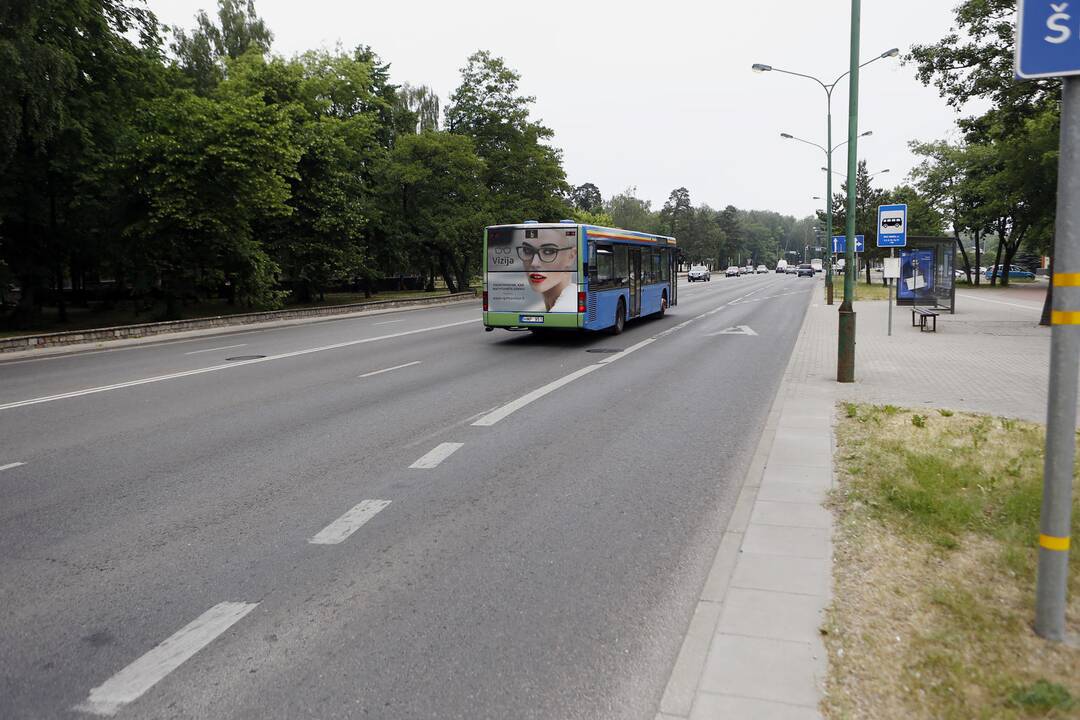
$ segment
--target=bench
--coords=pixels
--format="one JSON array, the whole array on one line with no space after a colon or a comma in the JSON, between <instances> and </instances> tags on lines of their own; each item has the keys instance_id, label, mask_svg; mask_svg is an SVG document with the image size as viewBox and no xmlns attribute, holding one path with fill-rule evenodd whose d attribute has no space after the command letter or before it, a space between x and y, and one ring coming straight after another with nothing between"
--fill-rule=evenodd
<instances>
[{"instance_id":1,"label":"bench","mask_svg":"<svg viewBox=\"0 0 1080 720\"><path fill-rule=\"evenodd\" d=\"M920 326L920 331L924 332L928 330L927 322L928 318L933 320L931 332L936 332L936 321L938 313L927 308L912 307L912 327Z\"/></svg>"}]
</instances>

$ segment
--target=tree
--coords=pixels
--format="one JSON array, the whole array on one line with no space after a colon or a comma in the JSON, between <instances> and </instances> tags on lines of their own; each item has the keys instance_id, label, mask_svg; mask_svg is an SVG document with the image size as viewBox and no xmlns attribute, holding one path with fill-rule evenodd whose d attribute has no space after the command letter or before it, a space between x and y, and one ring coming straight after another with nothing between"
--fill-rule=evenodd
<instances>
[{"instance_id":1,"label":"tree","mask_svg":"<svg viewBox=\"0 0 1080 720\"><path fill-rule=\"evenodd\" d=\"M429 87L425 85L414 86L404 83L398 90L397 96L400 109L404 112L410 113L415 119L414 132L419 133L430 131L437 131L439 127L440 100L437 94Z\"/></svg>"},{"instance_id":2,"label":"tree","mask_svg":"<svg viewBox=\"0 0 1080 720\"><path fill-rule=\"evenodd\" d=\"M416 251L416 262L435 268L442 276L450 292L467 290L473 274L479 269L480 254L479 231L487 224L484 177L486 169L484 161L477 155L473 140L463 135L439 132L427 132L400 138L392 153L387 193L395 208L393 215L396 231Z\"/></svg>"},{"instance_id":3,"label":"tree","mask_svg":"<svg viewBox=\"0 0 1080 720\"><path fill-rule=\"evenodd\" d=\"M203 9L196 15L196 27L189 35L183 28L177 27L170 28L174 38L171 46L185 75L190 79L196 92L202 95L208 94L225 78L226 60L239 58L252 49L261 54L269 53L273 37L272 33L255 11L254 0L218 0L218 11L216 24Z\"/></svg>"},{"instance_id":4,"label":"tree","mask_svg":"<svg viewBox=\"0 0 1080 720\"><path fill-rule=\"evenodd\" d=\"M275 289L278 269L253 231L256 225L293 212L287 203L290 193L286 179L293 177L300 152L291 141L291 129L285 109L251 96L228 96L218 99L200 97L190 90L177 90L168 96L150 101L139 113L134 135L125 157L131 184L127 189L142 211L126 233L130 252L144 268L152 268L165 295L169 317L178 314L177 302L184 296L222 285L226 280L236 284L237 297L251 307L273 307L283 298Z\"/></svg>"},{"instance_id":5,"label":"tree","mask_svg":"<svg viewBox=\"0 0 1080 720\"><path fill-rule=\"evenodd\" d=\"M636 197L636 187L628 187L624 192L614 195L604 206L605 212L612 217L614 226L621 228L643 232L660 232L659 219L656 214L651 211L651 202Z\"/></svg>"},{"instance_id":6,"label":"tree","mask_svg":"<svg viewBox=\"0 0 1080 720\"><path fill-rule=\"evenodd\" d=\"M519 75L486 50L471 55L462 71L462 82L451 96L446 113L446 126L450 133L472 137L478 155L485 161L484 180L488 190L491 215L503 221L528 219L555 220L569 216L569 207L564 199L569 193L559 151L544 143L554 135L552 130L529 119L529 107L536 98L518 95Z\"/></svg>"},{"instance_id":7,"label":"tree","mask_svg":"<svg viewBox=\"0 0 1080 720\"><path fill-rule=\"evenodd\" d=\"M571 192L570 198L571 202L576 209L586 212L596 212L602 209L603 203L603 198L597 186L590 181L574 188Z\"/></svg>"},{"instance_id":8,"label":"tree","mask_svg":"<svg viewBox=\"0 0 1080 720\"><path fill-rule=\"evenodd\" d=\"M109 235L104 228L111 214L111 188L101 182L137 99L155 93L162 74L157 51L157 25L152 13L121 0L11 0L0 6L0 61L6 69L0 78L0 255L20 283L22 297L13 321L17 327L29 327L36 317L40 290L50 281L62 290L72 255L88 256L90 243Z\"/></svg>"}]
</instances>

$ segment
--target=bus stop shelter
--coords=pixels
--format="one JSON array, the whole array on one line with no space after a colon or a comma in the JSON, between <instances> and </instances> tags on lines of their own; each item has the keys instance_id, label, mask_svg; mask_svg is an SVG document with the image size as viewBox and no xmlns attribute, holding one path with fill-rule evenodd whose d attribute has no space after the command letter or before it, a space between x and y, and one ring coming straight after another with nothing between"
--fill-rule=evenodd
<instances>
[{"instance_id":1,"label":"bus stop shelter","mask_svg":"<svg viewBox=\"0 0 1080 720\"><path fill-rule=\"evenodd\" d=\"M897 306L929 307L955 314L954 239L942 237L909 237L907 246L900 249L900 278L897 285Z\"/></svg>"}]
</instances>

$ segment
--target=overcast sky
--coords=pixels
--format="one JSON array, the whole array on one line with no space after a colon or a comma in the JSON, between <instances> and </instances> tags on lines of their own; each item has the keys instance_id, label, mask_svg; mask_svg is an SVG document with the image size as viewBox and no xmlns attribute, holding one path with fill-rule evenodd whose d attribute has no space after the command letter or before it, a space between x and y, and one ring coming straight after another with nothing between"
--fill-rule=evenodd
<instances>
[{"instance_id":1,"label":"overcast sky","mask_svg":"<svg viewBox=\"0 0 1080 720\"><path fill-rule=\"evenodd\" d=\"M851 3L846 0L711 1L617 2L590 0L509 3L504 0L461 0L457 2L350 2L346 0L256 0L256 8L275 34L274 51L287 57L311 48L368 44L391 65L392 81L431 85L445 104L459 81L459 70L473 51L488 48L520 73L523 93L537 97L532 113L555 131L554 144L564 151L564 163L570 183L594 182L606 198L631 186L658 209L673 188L687 186L694 204L775 210L804 217L821 204L811 198L825 193L824 153L778 137L782 131L825 145L825 93L811 81L775 73L755 74L749 68L755 61L816 76L830 82L848 68ZM896 59L885 59L863 69L860 128L875 134L860 141L859 157L867 159L871 171L892 170L874 181L888 188L903 181L913 164L907 141L955 137L955 112ZM953 1L911 0L903 3L866 0L862 4L862 58L868 59L890 48L937 41L951 29ZM216 0L147 0L162 22L190 27L199 8L216 11ZM848 97L846 81L834 96L834 145L847 137ZM833 157L838 171L846 168L846 150Z\"/></svg>"}]
</instances>

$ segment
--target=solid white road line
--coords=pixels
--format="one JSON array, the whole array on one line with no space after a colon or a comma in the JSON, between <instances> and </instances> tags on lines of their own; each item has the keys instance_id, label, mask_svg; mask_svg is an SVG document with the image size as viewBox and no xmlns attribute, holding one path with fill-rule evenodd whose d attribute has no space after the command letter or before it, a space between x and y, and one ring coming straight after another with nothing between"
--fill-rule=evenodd
<instances>
[{"instance_id":1,"label":"solid white road line","mask_svg":"<svg viewBox=\"0 0 1080 720\"><path fill-rule=\"evenodd\" d=\"M392 503L388 500L364 500L351 509L310 539L309 544L337 544L341 543L383 509Z\"/></svg>"},{"instance_id":2,"label":"solid white road line","mask_svg":"<svg viewBox=\"0 0 1080 720\"><path fill-rule=\"evenodd\" d=\"M99 715L113 715L123 706L137 699L154 685L190 658L254 609L259 603L223 602L207 611L101 685L91 690L87 700L73 709Z\"/></svg>"},{"instance_id":3,"label":"solid white road line","mask_svg":"<svg viewBox=\"0 0 1080 720\"><path fill-rule=\"evenodd\" d=\"M471 425L483 427L491 426L518 410L579 378L605 366L600 364L592 364L567 375L506 404L475 421Z\"/></svg>"},{"instance_id":4,"label":"solid white road line","mask_svg":"<svg viewBox=\"0 0 1080 720\"><path fill-rule=\"evenodd\" d=\"M479 322L479 318L369 338L350 341L247 360L240 361L120 383L8 403L0 405L0 411L94 394L181 378L283 359L401 337Z\"/></svg>"},{"instance_id":5,"label":"solid white road line","mask_svg":"<svg viewBox=\"0 0 1080 720\"><path fill-rule=\"evenodd\" d=\"M968 299L1020 308L1031 310L1040 311L1042 310L1042 305L1026 304L1008 302L980 297L974 294L962 293L958 293L959 296L963 298Z\"/></svg>"},{"instance_id":6,"label":"solid white road line","mask_svg":"<svg viewBox=\"0 0 1080 720\"><path fill-rule=\"evenodd\" d=\"M421 364L421 360L412 362L363 374L357 377L361 378L365 378L400 369Z\"/></svg>"},{"instance_id":7,"label":"solid white road line","mask_svg":"<svg viewBox=\"0 0 1080 720\"><path fill-rule=\"evenodd\" d=\"M23 462L14 462L4 465L0 465L0 471L3 471L16 468L26 464Z\"/></svg>"},{"instance_id":8,"label":"solid white road line","mask_svg":"<svg viewBox=\"0 0 1080 720\"><path fill-rule=\"evenodd\" d=\"M439 445L420 458L409 467L412 469L432 469L436 467L447 458L463 446L463 443L446 442Z\"/></svg>"},{"instance_id":9,"label":"solid white road line","mask_svg":"<svg viewBox=\"0 0 1080 720\"><path fill-rule=\"evenodd\" d=\"M405 319L400 319L396 320L386 321L374 323L375 326L405 322Z\"/></svg>"},{"instance_id":10,"label":"solid white road line","mask_svg":"<svg viewBox=\"0 0 1080 720\"><path fill-rule=\"evenodd\" d=\"M237 344L233 345L208 349L193 351L184 353L184 355L191 355L212 352L243 347L247 347L247 344Z\"/></svg>"}]
</instances>

